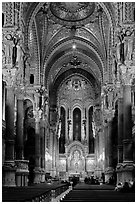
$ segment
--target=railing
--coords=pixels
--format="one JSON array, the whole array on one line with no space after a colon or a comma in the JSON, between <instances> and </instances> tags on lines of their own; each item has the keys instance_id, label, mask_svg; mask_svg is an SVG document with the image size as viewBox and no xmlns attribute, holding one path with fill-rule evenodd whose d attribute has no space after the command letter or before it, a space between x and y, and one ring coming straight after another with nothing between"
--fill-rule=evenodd
<instances>
[{"instance_id":1,"label":"railing","mask_svg":"<svg viewBox=\"0 0 137 204\"><path fill-rule=\"evenodd\" d=\"M50 190L46 191L46 192L31 199L26 202L50 202L51 200L51 190Z\"/></svg>"},{"instance_id":2,"label":"railing","mask_svg":"<svg viewBox=\"0 0 137 204\"><path fill-rule=\"evenodd\" d=\"M58 187L51 190L51 202L56 202L60 201L63 197L65 197L66 194L70 192L70 190L72 190L71 186L67 185L69 184L65 184L61 186L58 186Z\"/></svg>"}]
</instances>

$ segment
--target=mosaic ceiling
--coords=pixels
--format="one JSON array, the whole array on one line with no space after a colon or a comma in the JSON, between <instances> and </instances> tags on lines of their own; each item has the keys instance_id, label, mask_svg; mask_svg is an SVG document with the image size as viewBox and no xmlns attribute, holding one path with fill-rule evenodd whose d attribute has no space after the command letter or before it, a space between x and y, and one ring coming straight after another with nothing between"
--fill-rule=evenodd
<instances>
[{"instance_id":1,"label":"mosaic ceiling","mask_svg":"<svg viewBox=\"0 0 137 204\"><path fill-rule=\"evenodd\" d=\"M59 23L64 24L64 20L67 25L69 25L71 23L79 23L84 20L89 18L89 20L92 20L88 17L91 17L95 10L95 3L93 2L55 2L50 4L50 17L52 17L55 21Z\"/></svg>"},{"instance_id":2,"label":"mosaic ceiling","mask_svg":"<svg viewBox=\"0 0 137 204\"><path fill-rule=\"evenodd\" d=\"M51 3L50 8L52 13L58 18L62 20L69 21L79 21L84 19L90 16L94 11L95 7L95 3L83 2L53 2L55 3Z\"/></svg>"}]
</instances>

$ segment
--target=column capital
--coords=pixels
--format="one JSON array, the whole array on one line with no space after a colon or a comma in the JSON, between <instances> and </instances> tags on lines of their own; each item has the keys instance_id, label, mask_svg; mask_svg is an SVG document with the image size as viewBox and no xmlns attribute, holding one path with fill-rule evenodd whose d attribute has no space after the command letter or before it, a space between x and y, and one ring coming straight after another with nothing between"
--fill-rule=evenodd
<instances>
[{"instance_id":1,"label":"column capital","mask_svg":"<svg viewBox=\"0 0 137 204\"><path fill-rule=\"evenodd\" d=\"M11 87L15 86L16 76L17 69L15 68L11 69L11 67L7 66L5 66L2 70L3 75L3 79L6 83L7 87Z\"/></svg>"},{"instance_id":2,"label":"column capital","mask_svg":"<svg viewBox=\"0 0 137 204\"><path fill-rule=\"evenodd\" d=\"M33 111L34 117L36 122L40 122L40 121L42 118L42 112L44 112L40 109L37 109Z\"/></svg>"},{"instance_id":3,"label":"column capital","mask_svg":"<svg viewBox=\"0 0 137 204\"><path fill-rule=\"evenodd\" d=\"M103 113L104 120L107 120L105 121L110 122L112 120L114 116L115 110L105 110Z\"/></svg>"},{"instance_id":4,"label":"column capital","mask_svg":"<svg viewBox=\"0 0 137 204\"><path fill-rule=\"evenodd\" d=\"M24 98L25 89L24 86L19 86L21 87L16 87L14 93L15 91L15 94L18 100L23 100Z\"/></svg>"}]
</instances>

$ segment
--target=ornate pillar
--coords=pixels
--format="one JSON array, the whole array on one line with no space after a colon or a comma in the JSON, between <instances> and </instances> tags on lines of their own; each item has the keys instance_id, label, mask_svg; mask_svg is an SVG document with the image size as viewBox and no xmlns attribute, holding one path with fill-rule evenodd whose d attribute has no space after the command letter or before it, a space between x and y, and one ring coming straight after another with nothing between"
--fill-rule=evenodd
<instances>
[{"instance_id":1,"label":"ornate pillar","mask_svg":"<svg viewBox=\"0 0 137 204\"><path fill-rule=\"evenodd\" d=\"M6 112L5 116L6 122L6 130L5 147L5 160L3 168L3 185L6 186L15 186L15 174L16 170L14 158L15 155L14 150L15 141L14 128L14 108L15 100L14 102L15 97L13 88L11 87L7 87L7 91L6 106Z\"/></svg>"},{"instance_id":2,"label":"ornate pillar","mask_svg":"<svg viewBox=\"0 0 137 204\"><path fill-rule=\"evenodd\" d=\"M124 184L125 181L133 180L134 178L134 171L133 154L133 147L132 128L132 124L133 126L132 117L132 110L131 93L131 89L132 81L134 77L134 66L131 66L131 65L130 61L128 64L126 61L126 65L122 65L120 66L120 70L122 75L123 87L123 163L119 167L118 171L121 172L121 180Z\"/></svg>"},{"instance_id":3,"label":"ornate pillar","mask_svg":"<svg viewBox=\"0 0 137 204\"><path fill-rule=\"evenodd\" d=\"M55 155L56 157L55 152L56 140L55 136L55 132L54 128L52 128L50 136L51 142L52 143L51 148L52 162L51 176L54 177L56 175L56 171L55 160L55 158L56 160Z\"/></svg>"},{"instance_id":4,"label":"ornate pillar","mask_svg":"<svg viewBox=\"0 0 137 204\"><path fill-rule=\"evenodd\" d=\"M110 177L113 175L113 151L112 136L112 121L110 118L108 121L108 127L107 131L108 130L107 136L106 140L107 138L107 147L106 145L108 157L107 164L108 165L105 170L105 181L108 182Z\"/></svg>"},{"instance_id":5,"label":"ornate pillar","mask_svg":"<svg viewBox=\"0 0 137 204\"><path fill-rule=\"evenodd\" d=\"M24 158L23 151L23 147L24 149L23 144L24 146L23 141L23 127L24 113L23 100L24 99L20 97L20 99L18 96L17 101L17 114L16 129L16 159L19 160L17 159L21 160Z\"/></svg>"},{"instance_id":6,"label":"ornate pillar","mask_svg":"<svg viewBox=\"0 0 137 204\"><path fill-rule=\"evenodd\" d=\"M114 112L115 112L113 107L114 107L113 101L115 100L113 99L114 93L114 85L112 83L108 83L108 84L104 86L102 91L104 92L102 93L103 99L103 107L104 121L105 125L104 129L105 143L105 181L108 182L109 182L109 178L112 176L113 172L113 154L112 137L112 120L114 116Z\"/></svg>"},{"instance_id":7,"label":"ornate pillar","mask_svg":"<svg viewBox=\"0 0 137 204\"><path fill-rule=\"evenodd\" d=\"M126 84L124 87L124 132L123 149L123 162L133 162L133 159L132 154L133 156L132 149L132 119L131 102L131 86Z\"/></svg>"},{"instance_id":8,"label":"ornate pillar","mask_svg":"<svg viewBox=\"0 0 137 204\"><path fill-rule=\"evenodd\" d=\"M35 115L35 168L34 172L35 174L34 183L40 183L41 179L41 153L40 138L40 121L39 110Z\"/></svg>"},{"instance_id":9,"label":"ornate pillar","mask_svg":"<svg viewBox=\"0 0 137 204\"><path fill-rule=\"evenodd\" d=\"M24 112L23 95L17 95L17 112L16 129L16 158L15 162L17 167L16 174L16 182L17 186L27 186L28 184L28 172L29 174L28 167L28 162L30 161L24 160Z\"/></svg>"},{"instance_id":10,"label":"ornate pillar","mask_svg":"<svg viewBox=\"0 0 137 204\"><path fill-rule=\"evenodd\" d=\"M43 166L45 169L45 146L44 138L43 134L44 134L42 131L42 139L40 135L41 134L40 130L42 119L44 120L45 118L45 114L47 110L47 103L46 105L47 97L47 89L46 91L45 87L39 86L41 87L37 87L35 94L35 108L34 112L35 120L35 168L34 172L35 174L34 183L38 183L42 182L44 178L43 173ZM41 138L42 140L43 143L41 143Z\"/></svg>"},{"instance_id":11,"label":"ornate pillar","mask_svg":"<svg viewBox=\"0 0 137 204\"><path fill-rule=\"evenodd\" d=\"M99 165L98 159L99 161L99 137L98 132L96 132L95 143L95 159L96 163L95 174L98 178L99 174L99 171L98 173L99 167L98 163Z\"/></svg>"},{"instance_id":12,"label":"ornate pillar","mask_svg":"<svg viewBox=\"0 0 137 204\"><path fill-rule=\"evenodd\" d=\"M42 121L43 125L42 123L41 132L41 167L42 173L41 182L45 182L45 172L46 174L45 169L45 146L46 148L45 139L45 132L44 121Z\"/></svg>"},{"instance_id":13,"label":"ornate pillar","mask_svg":"<svg viewBox=\"0 0 137 204\"><path fill-rule=\"evenodd\" d=\"M107 142L108 134L108 126L107 122L105 123L104 124L104 131L105 145L105 169L107 169L108 165L108 147L107 149L108 145L108 140Z\"/></svg>"},{"instance_id":14,"label":"ornate pillar","mask_svg":"<svg viewBox=\"0 0 137 204\"><path fill-rule=\"evenodd\" d=\"M119 98L118 101L118 148L117 146L118 150L118 162L116 170L117 172L117 185L120 182L122 182L122 174L120 169L121 165L123 162L123 98Z\"/></svg>"},{"instance_id":15,"label":"ornate pillar","mask_svg":"<svg viewBox=\"0 0 137 204\"><path fill-rule=\"evenodd\" d=\"M59 178L59 139L57 134L56 137L56 174Z\"/></svg>"}]
</instances>

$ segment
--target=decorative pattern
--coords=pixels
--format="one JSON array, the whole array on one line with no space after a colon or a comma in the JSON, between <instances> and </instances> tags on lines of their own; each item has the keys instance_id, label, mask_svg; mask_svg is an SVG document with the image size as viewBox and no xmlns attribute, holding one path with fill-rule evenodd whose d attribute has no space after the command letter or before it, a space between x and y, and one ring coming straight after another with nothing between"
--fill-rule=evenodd
<instances>
[{"instance_id":1,"label":"decorative pattern","mask_svg":"<svg viewBox=\"0 0 137 204\"><path fill-rule=\"evenodd\" d=\"M76 77L72 77L69 79L64 83L63 83L59 89L59 95L58 93L59 100L61 100L65 98L66 98L71 104L73 100L78 99L82 100L84 98L86 102L87 97L88 98L92 98L90 99L94 98L94 92L92 88L91 87L91 86L86 80L79 76L74 76Z\"/></svg>"},{"instance_id":2,"label":"decorative pattern","mask_svg":"<svg viewBox=\"0 0 137 204\"><path fill-rule=\"evenodd\" d=\"M86 18L88 18L94 11L95 7L95 3L83 2L70 2L72 3L66 2L60 2L54 3L56 2L52 3L51 2L50 9L51 11L54 16L60 20L72 22L83 20Z\"/></svg>"}]
</instances>

